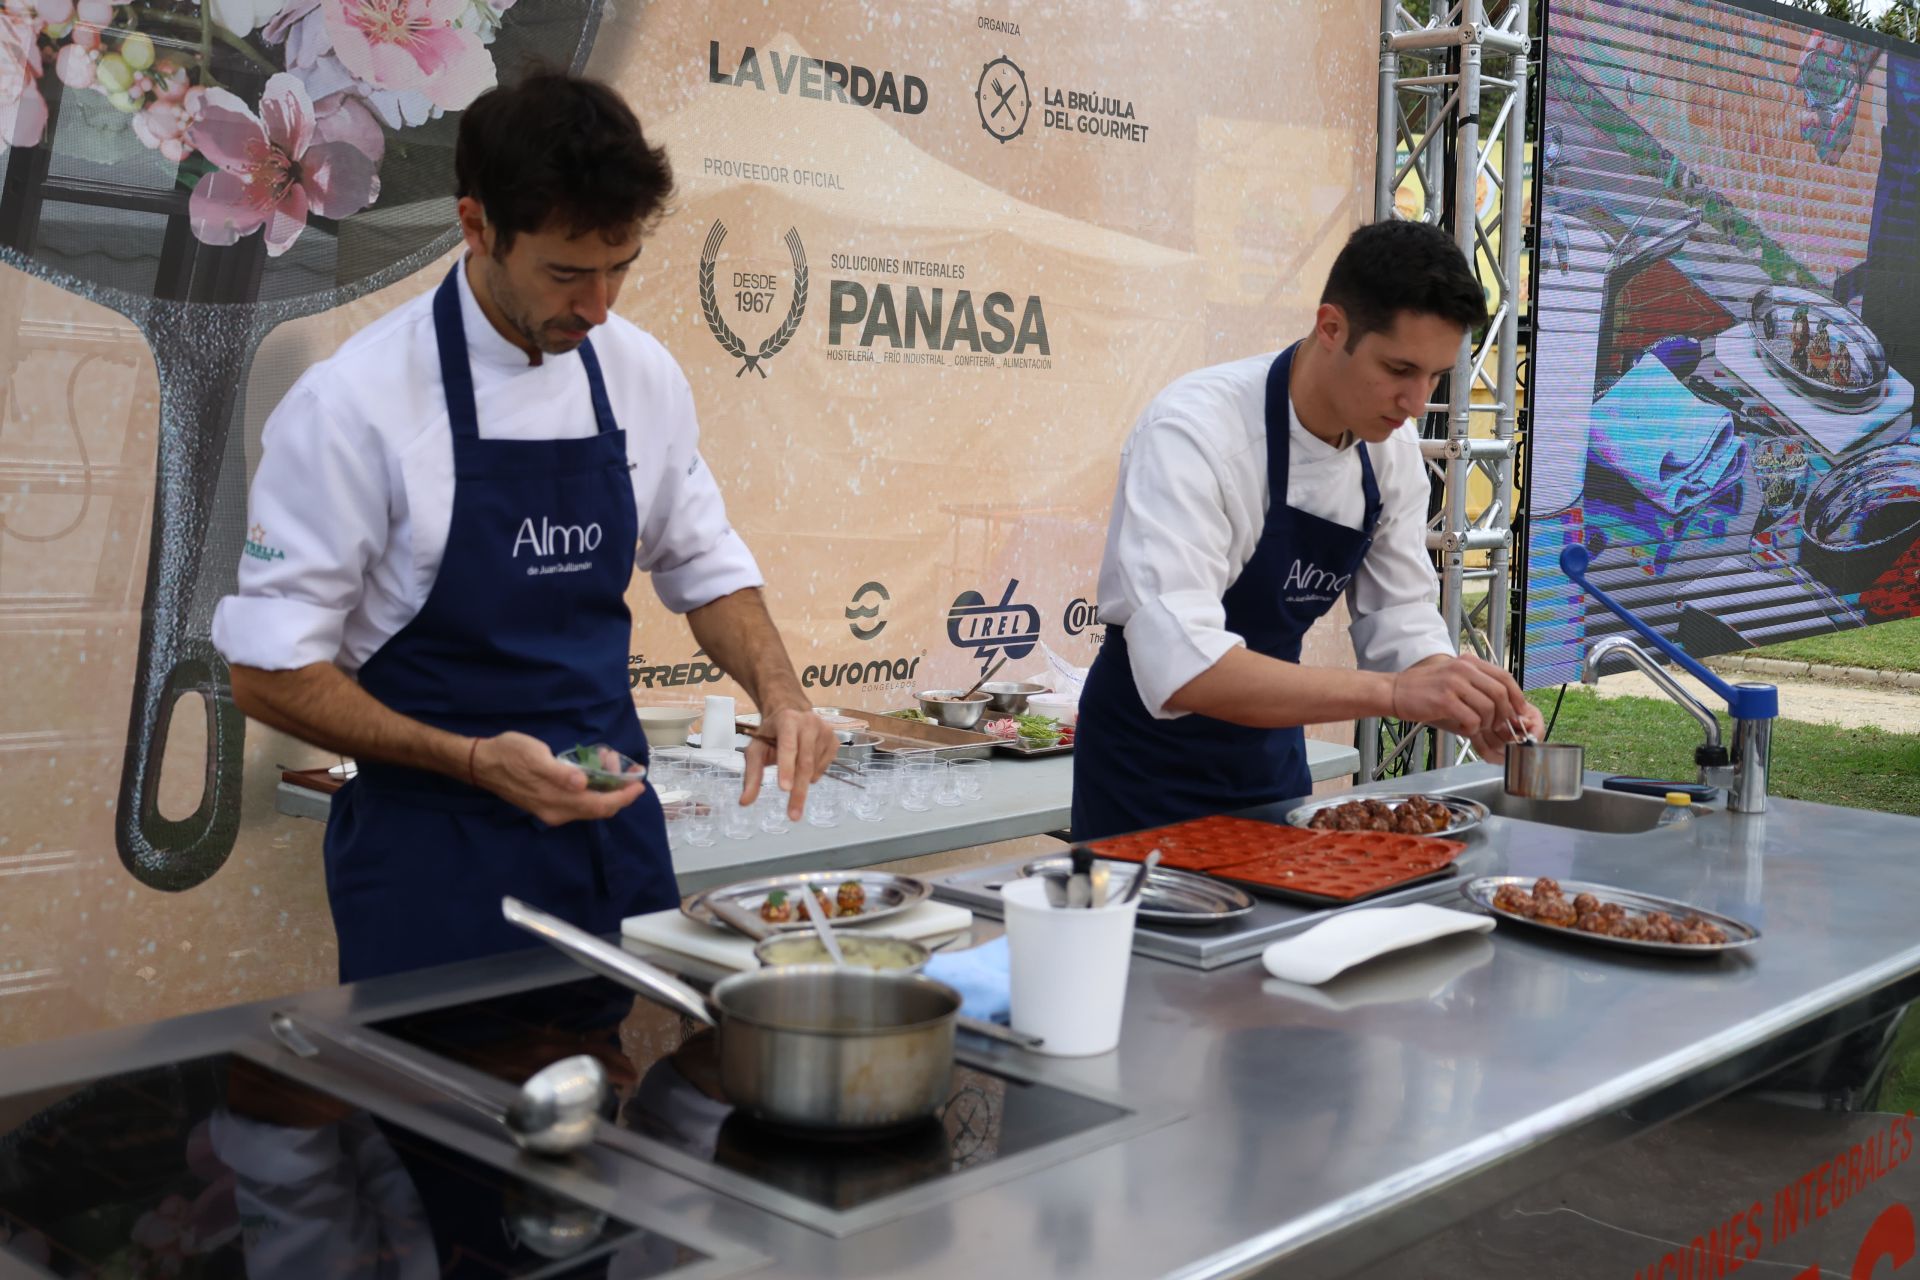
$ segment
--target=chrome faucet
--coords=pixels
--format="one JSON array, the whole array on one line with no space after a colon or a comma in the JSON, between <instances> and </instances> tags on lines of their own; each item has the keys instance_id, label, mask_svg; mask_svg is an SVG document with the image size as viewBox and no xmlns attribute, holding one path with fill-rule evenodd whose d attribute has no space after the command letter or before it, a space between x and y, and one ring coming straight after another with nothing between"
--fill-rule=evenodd
<instances>
[{"instance_id":1,"label":"chrome faucet","mask_svg":"<svg viewBox=\"0 0 1920 1280\"><path fill-rule=\"evenodd\" d=\"M1765 812L1772 718L1736 718L1731 753L1723 744L1719 719L1628 636L1616 635L1602 639L1587 649L1582 671L1582 683L1596 686L1602 665L1615 654L1625 658L1701 724L1705 743L1694 752L1700 782L1726 790L1729 810L1736 813L1761 813ZM1757 689L1772 686L1740 686Z\"/></svg>"}]
</instances>

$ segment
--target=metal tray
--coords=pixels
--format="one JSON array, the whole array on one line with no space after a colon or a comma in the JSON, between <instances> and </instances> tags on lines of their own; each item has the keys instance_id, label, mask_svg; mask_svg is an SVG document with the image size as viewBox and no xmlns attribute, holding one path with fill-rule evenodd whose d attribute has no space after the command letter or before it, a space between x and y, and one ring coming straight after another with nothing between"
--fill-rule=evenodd
<instances>
[{"instance_id":1,"label":"metal tray","mask_svg":"<svg viewBox=\"0 0 1920 1280\"><path fill-rule=\"evenodd\" d=\"M1045 747L1028 747L1023 745L1016 739L996 738L996 747L1012 754L1025 757L1047 756L1071 752L1074 748L1073 742L1065 742Z\"/></svg>"},{"instance_id":2,"label":"metal tray","mask_svg":"<svg viewBox=\"0 0 1920 1280\"><path fill-rule=\"evenodd\" d=\"M1142 893L1137 915L1141 919L1169 925L1207 926L1246 916L1255 909L1255 899L1238 886L1193 873L1155 867ZM1029 862L1021 868L1021 876L1032 876L1044 870L1070 871L1072 859L1066 855L1055 855ZM1129 885L1140 864L1101 858L1121 888Z\"/></svg>"},{"instance_id":3,"label":"metal tray","mask_svg":"<svg viewBox=\"0 0 1920 1280\"><path fill-rule=\"evenodd\" d=\"M920 752L934 752L940 759L990 759L994 745L1002 741L992 735L921 722L904 720L869 710L841 707L841 714L866 721L870 730L882 739L874 748L876 757L889 758Z\"/></svg>"},{"instance_id":4,"label":"metal tray","mask_svg":"<svg viewBox=\"0 0 1920 1280\"><path fill-rule=\"evenodd\" d=\"M681 906L684 916L722 931L733 932L732 928L717 917L707 904L711 898L723 897L756 917L769 892L774 890L803 891L809 884L829 890L848 881L858 881L867 891L867 908L858 916L832 919L831 925L862 925L903 912L927 899L932 892L928 882L914 877L868 870L772 876L742 881L703 892ZM803 917L795 922L767 926L776 931L808 931L812 925Z\"/></svg>"},{"instance_id":5,"label":"metal tray","mask_svg":"<svg viewBox=\"0 0 1920 1280\"><path fill-rule=\"evenodd\" d=\"M1350 793L1321 799L1294 809L1286 815L1287 824L1307 829L1314 815L1322 811L1360 800L1378 800L1391 808L1416 797L1445 805L1455 816L1455 821L1442 831L1417 833L1437 838L1450 838L1471 830L1481 824L1489 814L1488 808L1480 802L1451 795L1422 793L1359 794Z\"/></svg>"},{"instance_id":6,"label":"metal tray","mask_svg":"<svg viewBox=\"0 0 1920 1280\"><path fill-rule=\"evenodd\" d=\"M1541 922L1493 906L1492 897L1502 887L1510 884L1530 889L1536 878L1520 876L1487 876L1470 881L1460 889L1465 898L1502 921L1509 921L1557 936L1639 952L1689 956L1712 955L1748 947L1760 939L1760 931L1749 924L1718 913L1675 901L1591 882L1559 881L1561 887L1568 899L1587 892L1603 903L1611 902L1642 915L1658 910L1679 918L1694 914L1727 932L1729 941L1717 944L1683 944L1619 938Z\"/></svg>"}]
</instances>

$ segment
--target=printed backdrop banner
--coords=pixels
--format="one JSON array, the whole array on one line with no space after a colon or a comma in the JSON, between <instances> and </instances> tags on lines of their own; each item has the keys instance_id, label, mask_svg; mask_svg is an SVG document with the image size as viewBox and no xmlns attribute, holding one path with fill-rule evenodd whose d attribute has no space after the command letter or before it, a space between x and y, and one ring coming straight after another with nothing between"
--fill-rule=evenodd
<instances>
[{"instance_id":1,"label":"printed backdrop banner","mask_svg":"<svg viewBox=\"0 0 1920 1280\"><path fill-rule=\"evenodd\" d=\"M1046 649L1084 668L1101 640L1091 604L1120 444L1158 388L1192 367L1274 348L1304 330L1332 255L1371 207L1376 13L1347 2L972 7L670 0L593 17L587 0L495 0L467 11L458 60L478 86L488 52L508 77L510 47L551 54L591 34L590 72L618 86L674 163L679 192L617 304L677 356L693 387L707 459L768 579L768 600L815 703L890 710L916 689L969 682L1003 656L1010 676L1042 670ZM240 199L177 123L201 103L197 42L161 51L167 66L134 85L132 123L105 86L40 86L51 112L45 140L6 153L0 235L21 262L56 253L73 281L1 267L0 566L0 1045L329 984L337 962L320 869L320 824L275 807L280 768L330 763L313 749L252 723L241 740L185 697L155 736L165 749L146 826L166 837L208 810L209 782L232 777L233 825L208 824L182 852L124 859L116 837L135 697L162 641L191 655L248 542L244 498L264 419L299 374L371 320L434 285L453 261L446 153L464 98L442 80L394 83L328 49L336 6L296 6L235 37L300 83L222 75L245 112L275 93L328 125L312 135L370 158L360 208L318 210L281 245L251 226L235 245L196 245L186 193ZM162 402L183 384L113 289L254 305L252 361L187 360L192 377L218 392L183 439L168 435ZM631 680L642 705L733 691L643 581L635 581ZM85 218L70 216L59 181L84 165L147 188ZM172 530L154 575L177 606L160 629L147 565L156 509ZM1342 628L1310 637L1309 661L1350 662ZM60 40L38 33L50 68Z\"/></svg>"},{"instance_id":2,"label":"printed backdrop banner","mask_svg":"<svg viewBox=\"0 0 1920 1280\"><path fill-rule=\"evenodd\" d=\"M1625 624L1575 593L1557 564L1563 547L1582 542L1594 553L1593 579L1695 655L1704 656L1920 614L1920 444L1913 439L1920 364L1920 48L1762 3L1558 0L1549 7L1531 466L1526 677L1535 686L1577 677L1584 645Z\"/></svg>"}]
</instances>

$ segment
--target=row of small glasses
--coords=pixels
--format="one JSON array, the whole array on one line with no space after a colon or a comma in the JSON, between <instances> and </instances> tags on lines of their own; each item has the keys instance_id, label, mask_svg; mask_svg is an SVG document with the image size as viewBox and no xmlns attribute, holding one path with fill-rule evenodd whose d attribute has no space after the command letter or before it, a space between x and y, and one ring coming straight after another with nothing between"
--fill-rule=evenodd
<instances>
[{"instance_id":1,"label":"row of small glasses","mask_svg":"<svg viewBox=\"0 0 1920 1280\"><path fill-rule=\"evenodd\" d=\"M869 763L858 771L857 787L826 776L809 787L803 821L819 828L838 827L846 817L869 823L883 822L894 805L908 812L925 812L937 806L957 806L983 799L991 766L985 760L947 760L926 752L891 761ZM739 805L740 774L705 761L678 759L656 752L648 777L663 799L671 844L710 847L721 838L745 841L761 834L780 835L791 829L787 795L774 785L771 772L753 806Z\"/></svg>"}]
</instances>

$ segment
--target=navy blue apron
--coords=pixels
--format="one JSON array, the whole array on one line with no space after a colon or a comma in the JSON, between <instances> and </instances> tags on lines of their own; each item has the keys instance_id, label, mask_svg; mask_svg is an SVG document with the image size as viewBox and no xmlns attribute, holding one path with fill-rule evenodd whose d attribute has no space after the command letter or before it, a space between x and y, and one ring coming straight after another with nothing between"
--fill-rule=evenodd
<instances>
[{"instance_id":1,"label":"navy blue apron","mask_svg":"<svg viewBox=\"0 0 1920 1280\"><path fill-rule=\"evenodd\" d=\"M579 347L599 431L582 438L536 440L480 438L458 286L451 272L434 298L434 319L453 446L455 488L445 553L429 596L417 616L373 655L358 674L362 687L393 710L459 735L485 738L511 729L559 748L602 741L641 761L648 755L626 677L632 622L625 600L639 532L625 434L616 424L592 343ZM510 894L601 935L615 932L624 917L679 903L660 803L650 789L612 819L550 826L488 792L438 774L368 761L333 800L325 841L327 889L340 948L340 979L347 982L539 944L500 917L501 897Z\"/></svg>"},{"instance_id":2,"label":"navy blue apron","mask_svg":"<svg viewBox=\"0 0 1920 1280\"><path fill-rule=\"evenodd\" d=\"M1124 627L1109 626L1082 693L1075 744L1071 834L1084 841L1305 795L1312 791L1302 729L1244 726L1196 714L1158 721L1146 710L1134 683ZM1290 449L1289 373L1293 352L1290 347L1270 365L1264 401L1269 499L1265 524L1251 559L1223 596L1226 628L1242 637L1252 652L1297 663L1304 635L1342 593L1370 547L1382 504L1367 445L1357 444L1365 506L1362 527L1356 530L1290 507L1286 500Z\"/></svg>"}]
</instances>

